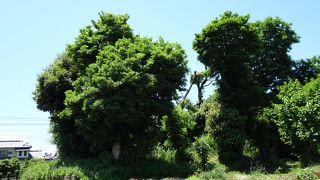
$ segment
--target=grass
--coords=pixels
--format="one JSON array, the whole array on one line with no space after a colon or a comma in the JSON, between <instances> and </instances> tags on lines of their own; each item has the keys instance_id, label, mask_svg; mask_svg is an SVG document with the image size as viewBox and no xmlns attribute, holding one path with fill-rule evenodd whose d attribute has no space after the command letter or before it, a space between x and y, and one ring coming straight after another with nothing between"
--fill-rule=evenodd
<instances>
[{"instance_id":1,"label":"grass","mask_svg":"<svg viewBox=\"0 0 320 180\"><path fill-rule=\"evenodd\" d=\"M93 159L89 159L87 160L83 160L76 162L72 162L71 165L80 167L87 176L93 179L131 179L129 178L140 179L153 178L158 179L168 177L180 177L185 178L191 175L194 171L190 165L185 163L179 162L169 162L162 160L154 159L150 159L142 160L126 164L119 162L103 163L99 160Z\"/></svg>"},{"instance_id":2,"label":"grass","mask_svg":"<svg viewBox=\"0 0 320 180\"><path fill-rule=\"evenodd\" d=\"M185 178L189 176L194 172L191 168L189 164L180 163L176 162L172 163L155 159L144 160L135 162L131 164L123 164L120 162L113 162L105 163L100 160L96 159L87 159L85 160L80 160L71 162L67 161L61 162L63 161L57 160L48 162L37 160L39 161L32 161L27 163L26 167L22 169L21 176L21 180L42 179L46 179L56 177L70 176L73 175L78 177L82 180L92 179L97 180L101 179L102 180L106 179L110 180L133 179L144 179L148 178L159 179L169 177L180 177Z\"/></svg>"},{"instance_id":3,"label":"grass","mask_svg":"<svg viewBox=\"0 0 320 180\"><path fill-rule=\"evenodd\" d=\"M208 164L210 164L210 169L203 171L199 170L192 175L187 178L187 180L209 180L213 179L224 180L263 180L308 180L319 179L320 175L320 165L318 164L309 165L309 167L305 167L302 163L298 161L294 161L290 159L277 159L266 161L262 161L256 156L246 156L240 159L236 160L231 164L227 166L220 164L217 154L211 154L209 159Z\"/></svg>"},{"instance_id":4,"label":"grass","mask_svg":"<svg viewBox=\"0 0 320 180\"><path fill-rule=\"evenodd\" d=\"M288 161L285 163L288 168L287 170L283 171L282 167L278 167L278 169L272 172L268 172L263 165L254 165L251 167L249 172L243 171L237 171L231 170L225 166L216 162L212 164L215 158L211 158L212 169L205 171L198 170L189 167L191 164L169 163L158 160L146 160L134 163L134 164L125 166L122 164L117 162L113 162L110 164L103 164L101 160L93 159L81 160L70 163L58 160L49 162L39 160L27 162L22 171L21 180L42 179L48 179L49 177L78 176L81 180L96 179L108 179L112 180L131 179L162 179L170 177L174 177L185 178L189 180L209 180L214 179L239 180L237 179L246 180L286 180L290 179L305 180L310 180L317 179L320 175L320 165L313 165L306 168L302 168L299 162L292 162Z\"/></svg>"},{"instance_id":5,"label":"grass","mask_svg":"<svg viewBox=\"0 0 320 180\"><path fill-rule=\"evenodd\" d=\"M22 180L26 180L43 179L54 178L68 176L76 176L80 178L82 180L88 180L89 178L83 173L81 169L75 166L74 167L70 166L65 166L61 165L59 161L53 161L47 162L43 160L33 160L31 161L26 163L25 167L22 170L20 179Z\"/></svg>"},{"instance_id":6,"label":"grass","mask_svg":"<svg viewBox=\"0 0 320 180\"><path fill-rule=\"evenodd\" d=\"M269 173L264 170L266 169L256 169L248 173L241 172L237 171L227 171L229 170L221 165L217 166L211 170L206 172L201 172L192 176L188 177L187 180L205 180L214 179L225 180L223 179L230 180L237 180L241 179L242 180L314 180L319 179L320 175L320 165L315 165L305 168L296 167L290 168L289 172L281 173L280 171L276 171L272 173Z\"/></svg>"},{"instance_id":7,"label":"grass","mask_svg":"<svg viewBox=\"0 0 320 180\"><path fill-rule=\"evenodd\" d=\"M99 180L146 179L163 179L172 177L183 178L190 180L215 179L224 180L222 179L230 180L237 179L246 180L269 180L284 179L311 180L320 177L320 165L314 165L307 168L302 166L300 162L287 160L276 160L268 162L259 161L259 158L244 157L233 162L233 165L226 166L219 163L217 153L213 153L209 154L209 158L205 165L205 168L201 168L201 162L198 156L188 160L180 161L176 159L176 151L172 149L159 146L153 152L150 156L144 159L133 160L131 159L115 161L107 155L102 156L96 159L68 160L59 160L47 162L42 160L35 160L27 161L21 171L21 180L38 179L46 179L54 177L73 176L77 176L83 180L91 179L94 180Z\"/></svg>"}]
</instances>

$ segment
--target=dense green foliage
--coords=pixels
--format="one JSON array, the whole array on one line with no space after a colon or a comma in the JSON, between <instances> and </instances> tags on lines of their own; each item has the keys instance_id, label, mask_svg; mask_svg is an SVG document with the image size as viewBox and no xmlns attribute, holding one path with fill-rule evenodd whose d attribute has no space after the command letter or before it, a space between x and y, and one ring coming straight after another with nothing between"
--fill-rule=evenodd
<instances>
[{"instance_id":1,"label":"dense green foliage","mask_svg":"<svg viewBox=\"0 0 320 180\"><path fill-rule=\"evenodd\" d=\"M280 100L280 104L274 104L273 108L266 110L266 113L269 113L270 118L274 120L278 127L281 139L287 144L291 146L295 151L305 159L306 156L311 157L319 157L318 148L320 144L320 128L320 95L319 91L320 87L320 77L310 81L303 86L297 81L292 81L280 87L280 92L278 96Z\"/></svg>"},{"instance_id":2,"label":"dense green foliage","mask_svg":"<svg viewBox=\"0 0 320 180\"><path fill-rule=\"evenodd\" d=\"M60 161L53 161L47 162L43 160L30 160L32 161L28 161L23 169L20 179L23 180L45 179L50 179L58 178L71 177L73 176L78 178L81 180L88 180L89 178L84 174L80 168L76 167L63 166L63 165L58 162Z\"/></svg>"},{"instance_id":3,"label":"dense green foliage","mask_svg":"<svg viewBox=\"0 0 320 180\"><path fill-rule=\"evenodd\" d=\"M193 172L189 165L182 165L175 162L170 163L163 161L151 161L137 162L136 166L131 167L123 166L100 160L95 160L85 159L87 160L76 161L72 161L72 163L58 161L48 162L41 160L35 160L27 161L25 168L22 169L20 179L40 179L59 178L76 176L81 179L91 179L95 180L102 179L114 180L129 179L158 179L168 177L178 177L190 180L207 179L209 180L214 179L257 179L261 180L266 179L274 180L281 179L319 179L320 167L319 165L306 168L302 168L296 163L290 165L290 169L284 170L279 165L274 173L267 173L262 166L251 166L249 171L245 173L237 171L231 171L225 166L219 163L207 170L198 172L189 178L185 178Z\"/></svg>"},{"instance_id":4,"label":"dense green foliage","mask_svg":"<svg viewBox=\"0 0 320 180\"><path fill-rule=\"evenodd\" d=\"M258 134L268 132L268 126L258 122L256 118L257 114L261 108L269 105L275 98L276 86L281 84L289 78L292 62L287 52L291 49L292 44L298 42L298 38L290 25L278 18L268 18L261 22L249 23L249 16L240 16L227 11L223 16L214 20L202 30L201 34L197 34L193 45L194 49L199 53L199 60L205 65L209 67L213 76L216 76L218 88L218 100L221 105L219 115L214 121L214 136L217 140L221 160L228 161L242 155L244 143L246 138L252 139L259 148L262 156L268 156L269 142L259 138L265 135Z\"/></svg>"},{"instance_id":5,"label":"dense green foliage","mask_svg":"<svg viewBox=\"0 0 320 180\"><path fill-rule=\"evenodd\" d=\"M0 160L0 180L1 178L12 177L17 177L19 175L20 171L20 163L18 159L16 158L12 158L10 159L6 159Z\"/></svg>"},{"instance_id":6,"label":"dense green foliage","mask_svg":"<svg viewBox=\"0 0 320 180\"><path fill-rule=\"evenodd\" d=\"M96 61L96 57L98 52L108 45L114 45L119 38L132 38L133 36L132 31L127 23L128 17L127 15L119 16L111 15L113 14L99 13L100 17L99 21L92 21L93 25L92 26L88 26L80 30L80 35L76 38L74 43L67 46L65 53L61 55L46 69L39 75L37 85L34 94L34 98L40 110L47 111L51 113L51 129L53 136L53 140L57 145L61 156L65 155L84 156L89 155L90 150L89 149L90 143L85 140L75 127L75 119L62 119L59 114L65 109L65 105L66 91L75 89L73 88L72 83L77 80L78 76L83 73L88 65Z\"/></svg>"},{"instance_id":7,"label":"dense green foliage","mask_svg":"<svg viewBox=\"0 0 320 180\"><path fill-rule=\"evenodd\" d=\"M68 46L64 55L61 56L39 76L34 98L37 102L39 109L51 112L51 122L54 139L62 156L66 155L70 156L87 157L97 156L106 152L110 152L114 144L120 145L122 156L143 156L159 141L160 121L165 115L169 115L173 107L172 101L176 98L176 90L183 88L185 81L186 65L185 54L181 47L177 44L167 42L162 39L155 42L150 39L132 35L130 27L126 23L128 16L119 16L101 13L99 22L93 22L93 27L89 26L81 30L81 34L76 39L75 43Z\"/></svg>"},{"instance_id":8,"label":"dense green foliage","mask_svg":"<svg viewBox=\"0 0 320 180\"><path fill-rule=\"evenodd\" d=\"M53 168L60 172L80 173L81 176L98 179L156 178L175 176L185 177L196 172L201 179L219 178L223 179L229 170L241 170L245 172L260 173L287 171L282 159L292 159L296 157L309 160L319 158L320 126L320 95L318 91L320 87L320 57L314 57L310 59L295 61L288 54L293 44L299 42L299 37L288 23L279 18L267 18L262 21L250 22L250 15L242 16L227 11L221 16L213 20L195 37L193 48L198 54L198 59L205 67L205 71L191 73L189 89L185 89L185 75L188 70L186 66L186 55L180 45L160 39L156 41L133 34L127 22L129 16L100 13L100 19L80 31L79 35L52 64L39 75L34 97L39 109L50 112L53 140L57 144L62 161L58 163L36 163L24 172L29 177L45 177L52 176L42 168ZM187 97L193 85L197 86L198 102L194 105ZM217 87L207 99L203 97L205 88L213 82ZM297 177L315 176L312 172L302 171ZM113 150L118 150L122 157L118 162ZM187 90L182 98L177 96L177 91ZM70 170L68 166L80 167ZM33 170L41 173L32 174Z\"/></svg>"},{"instance_id":9,"label":"dense green foliage","mask_svg":"<svg viewBox=\"0 0 320 180\"><path fill-rule=\"evenodd\" d=\"M307 168L306 169L302 169L298 172L297 179L300 180L317 180L318 178L318 177L311 169Z\"/></svg>"},{"instance_id":10,"label":"dense green foliage","mask_svg":"<svg viewBox=\"0 0 320 180\"><path fill-rule=\"evenodd\" d=\"M210 135L206 134L208 135L204 135L197 138L195 140L192 144L190 150L192 154L193 152L193 160L198 166L200 170L205 170L210 168L209 160L209 156L215 151L215 143Z\"/></svg>"},{"instance_id":11,"label":"dense green foliage","mask_svg":"<svg viewBox=\"0 0 320 180\"><path fill-rule=\"evenodd\" d=\"M71 159L49 161L37 160L32 160L28 161L22 171L20 178L24 180L59 178L75 176L82 180L92 179L93 180L121 180L133 178L143 179L150 178L154 178L158 179L171 176L180 177L188 177L194 172L190 164L182 164L173 160L164 160L164 155L168 156L170 154L159 147L156 153L154 152L159 159L148 160L144 159L139 161L135 161L133 165L129 166L120 162L116 162L104 157L99 159L85 159L77 160Z\"/></svg>"},{"instance_id":12,"label":"dense green foliage","mask_svg":"<svg viewBox=\"0 0 320 180\"><path fill-rule=\"evenodd\" d=\"M185 102L182 102L182 103L176 106L173 110L169 116L165 116L162 121L163 124L162 129L163 138L164 144L171 146L175 149L177 150L177 154L178 158L183 159L187 157L187 150L190 146L192 142L193 134L193 130L197 124L196 125L194 112L190 109L183 108L184 105L185 107Z\"/></svg>"},{"instance_id":13,"label":"dense green foliage","mask_svg":"<svg viewBox=\"0 0 320 180\"><path fill-rule=\"evenodd\" d=\"M293 68L290 75L291 79L298 79L301 84L305 84L306 82L310 81L311 78L316 78L317 76L320 72L320 57L316 57L316 56L306 60L301 60L293 62Z\"/></svg>"}]
</instances>

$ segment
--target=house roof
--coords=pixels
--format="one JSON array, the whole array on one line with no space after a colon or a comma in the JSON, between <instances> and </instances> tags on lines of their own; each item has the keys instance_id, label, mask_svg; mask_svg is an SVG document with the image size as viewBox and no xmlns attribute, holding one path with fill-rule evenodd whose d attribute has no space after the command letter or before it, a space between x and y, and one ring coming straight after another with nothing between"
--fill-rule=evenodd
<instances>
[{"instance_id":1,"label":"house roof","mask_svg":"<svg viewBox=\"0 0 320 180\"><path fill-rule=\"evenodd\" d=\"M1 149L6 148L31 148L32 146L27 143L26 143L21 140L7 140L3 141L4 140L0 141L0 149L3 148Z\"/></svg>"},{"instance_id":2,"label":"house roof","mask_svg":"<svg viewBox=\"0 0 320 180\"><path fill-rule=\"evenodd\" d=\"M29 153L31 157L32 158L43 159L44 157L44 155L43 155L41 150L33 150L29 152Z\"/></svg>"}]
</instances>

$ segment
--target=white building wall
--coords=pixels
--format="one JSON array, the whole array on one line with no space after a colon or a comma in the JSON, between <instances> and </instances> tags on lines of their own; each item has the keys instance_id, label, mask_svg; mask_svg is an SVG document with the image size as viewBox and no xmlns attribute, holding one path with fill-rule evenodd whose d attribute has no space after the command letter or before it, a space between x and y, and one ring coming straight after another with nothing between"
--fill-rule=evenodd
<instances>
[{"instance_id":1,"label":"white building wall","mask_svg":"<svg viewBox=\"0 0 320 180\"><path fill-rule=\"evenodd\" d=\"M7 148L5 149L0 149L1 154L0 158L6 158L15 157L19 158L24 159L29 157L29 151L31 150L27 149L21 149ZM6 156L3 156L4 154L5 151Z\"/></svg>"},{"instance_id":2,"label":"white building wall","mask_svg":"<svg viewBox=\"0 0 320 180\"><path fill-rule=\"evenodd\" d=\"M29 149L17 149L16 152L16 157L19 158L28 158L29 156Z\"/></svg>"}]
</instances>

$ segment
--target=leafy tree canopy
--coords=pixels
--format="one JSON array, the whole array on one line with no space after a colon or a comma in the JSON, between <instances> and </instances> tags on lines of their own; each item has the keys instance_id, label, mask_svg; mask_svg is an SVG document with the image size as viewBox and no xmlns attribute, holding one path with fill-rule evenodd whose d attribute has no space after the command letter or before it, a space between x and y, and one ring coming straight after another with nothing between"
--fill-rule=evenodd
<instances>
[{"instance_id":1,"label":"leafy tree canopy","mask_svg":"<svg viewBox=\"0 0 320 180\"><path fill-rule=\"evenodd\" d=\"M290 75L291 79L298 79L301 84L305 84L305 83L310 81L311 78L316 78L320 72L320 57L315 56L313 57L305 60L301 60L293 62L293 67Z\"/></svg>"},{"instance_id":2,"label":"leafy tree canopy","mask_svg":"<svg viewBox=\"0 0 320 180\"><path fill-rule=\"evenodd\" d=\"M80 31L80 35L76 39L74 43L67 46L65 53L57 58L39 77L34 96L40 110L50 111L53 137L62 155L87 156L95 156L105 152L110 152L115 144L121 148L122 155L129 155L131 151L135 151L134 155L145 153L155 142L160 128L160 119L171 112L173 105L172 101L177 98L176 91L180 89L185 85L186 61L186 56L180 45L163 40L153 41L149 38L133 35L132 31L127 23L128 15L114 15L100 12L100 18L97 22L93 21L93 26L88 26Z\"/></svg>"},{"instance_id":3,"label":"leafy tree canopy","mask_svg":"<svg viewBox=\"0 0 320 180\"><path fill-rule=\"evenodd\" d=\"M268 18L263 21L249 22L249 16L240 16L231 12L225 12L221 17L214 20L203 29L201 33L197 34L193 44L194 49L199 53L198 60L209 67L213 75L216 75L221 81L221 88L231 89L238 88L254 83L262 88L263 92L272 91L280 84L288 80L288 75L291 71L292 61L289 55L287 54L290 50L293 43L297 43L299 38L295 32L291 29L291 24L285 22L279 18Z\"/></svg>"}]
</instances>

